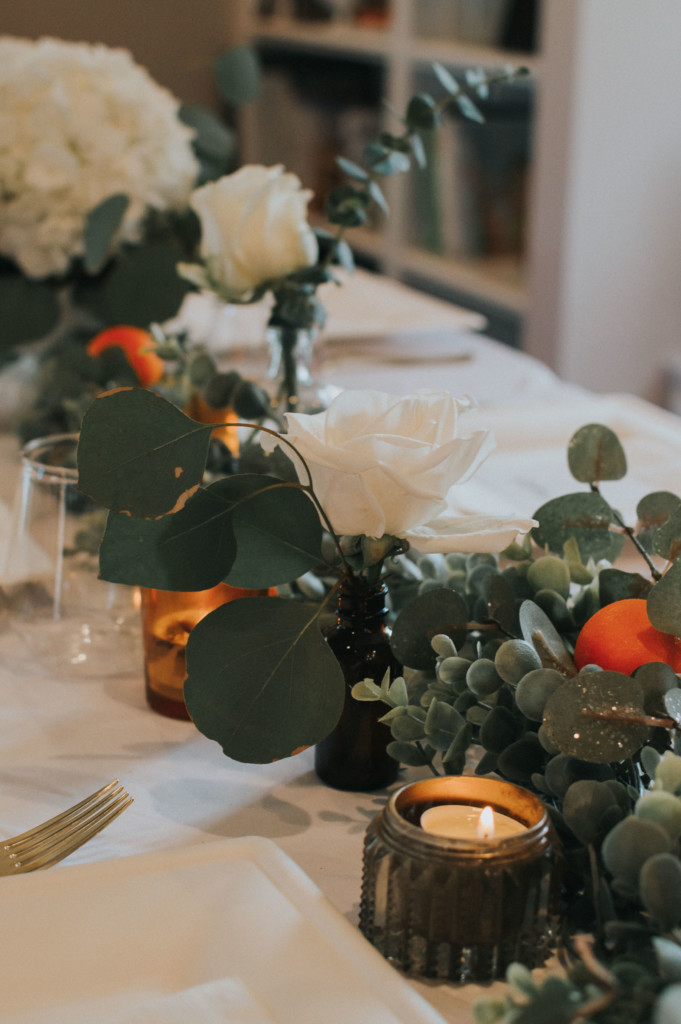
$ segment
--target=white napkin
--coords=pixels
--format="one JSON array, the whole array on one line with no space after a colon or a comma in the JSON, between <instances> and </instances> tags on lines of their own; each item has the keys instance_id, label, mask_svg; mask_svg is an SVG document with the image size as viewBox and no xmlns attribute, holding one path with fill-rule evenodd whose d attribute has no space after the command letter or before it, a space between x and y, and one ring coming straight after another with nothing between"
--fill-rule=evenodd
<instances>
[{"instance_id":1,"label":"white napkin","mask_svg":"<svg viewBox=\"0 0 681 1024\"><path fill-rule=\"evenodd\" d=\"M274 1020L267 1011L252 995L243 983L237 978L230 977L211 981L174 993L167 994L146 1000L133 1010L113 1019L110 1024L200 1024L274 1024Z\"/></svg>"}]
</instances>

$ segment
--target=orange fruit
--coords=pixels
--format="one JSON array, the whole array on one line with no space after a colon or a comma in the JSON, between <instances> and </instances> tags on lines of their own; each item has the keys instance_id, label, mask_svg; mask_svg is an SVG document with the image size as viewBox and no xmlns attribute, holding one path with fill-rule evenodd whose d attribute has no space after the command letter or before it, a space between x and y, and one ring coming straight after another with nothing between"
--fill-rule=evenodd
<instances>
[{"instance_id":1,"label":"orange fruit","mask_svg":"<svg viewBox=\"0 0 681 1024\"><path fill-rule=\"evenodd\" d=\"M161 380L165 370L165 364L155 351L155 345L151 334L144 329L132 326L120 325L104 329L92 338L87 346L87 351L90 356L96 356L106 349L113 346L121 348L134 371L141 387L147 387Z\"/></svg>"},{"instance_id":2,"label":"orange fruit","mask_svg":"<svg viewBox=\"0 0 681 1024\"><path fill-rule=\"evenodd\" d=\"M594 664L605 670L617 671L629 675L641 665L651 662L662 662L667 664L676 672L681 672L681 639L653 628L648 617L645 599L624 599L607 605L596 612L583 626L577 639L574 655L575 664L579 669L588 664Z\"/></svg>"}]
</instances>

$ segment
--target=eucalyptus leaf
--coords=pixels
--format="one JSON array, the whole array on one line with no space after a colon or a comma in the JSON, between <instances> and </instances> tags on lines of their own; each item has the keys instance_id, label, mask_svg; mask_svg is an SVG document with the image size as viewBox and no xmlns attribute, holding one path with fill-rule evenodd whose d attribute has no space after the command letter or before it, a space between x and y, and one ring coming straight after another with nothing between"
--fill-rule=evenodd
<instances>
[{"instance_id":1,"label":"eucalyptus leaf","mask_svg":"<svg viewBox=\"0 0 681 1024\"><path fill-rule=\"evenodd\" d=\"M429 759L424 750L417 746L407 742L391 741L387 746L387 754L401 764L406 766L417 767L425 766L429 763Z\"/></svg>"},{"instance_id":2,"label":"eucalyptus leaf","mask_svg":"<svg viewBox=\"0 0 681 1024\"><path fill-rule=\"evenodd\" d=\"M27 278L20 274L0 273L0 307L2 311L2 329L0 333L0 350L8 349L15 345L45 336L58 324L60 313L60 309L56 289L49 284Z\"/></svg>"},{"instance_id":3,"label":"eucalyptus leaf","mask_svg":"<svg viewBox=\"0 0 681 1024\"><path fill-rule=\"evenodd\" d=\"M236 547L226 504L209 489L198 491L182 510L173 515L151 520L140 519L114 512L109 513L100 551L100 571L103 578L112 582L169 590L190 591L207 589L215 586L223 580L235 556ZM211 558L205 558L206 550L211 551Z\"/></svg>"},{"instance_id":4,"label":"eucalyptus leaf","mask_svg":"<svg viewBox=\"0 0 681 1024\"><path fill-rule=\"evenodd\" d=\"M498 755L498 772L511 781L523 786L530 786L533 774L540 772L546 760L546 754L537 737L536 733L528 732L506 747Z\"/></svg>"},{"instance_id":5,"label":"eucalyptus leaf","mask_svg":"<svg viewBox=\"0 0 681 1024\"><path fill-rule=\"evenodd\" d=\"M566 675L574 675L576 671L573 659L562 638L544 611L532 601L524 601L521 606L519 614L521 628L524 640L533 646L539 657L542 666L546 668L553 668ZM537 666L529 665L527 671Z\"/></svg>"},{"instance_id":6,"label":"eucalyptus leaf","mask_svg":"<svg viewBox=\"0 0 681 1024\"><path fill-rule=\"evenodd\" d=\"M676 560L681 554L681 507L677 507L663 524L657 529L652 542L652 549L654 553L670 561Z\"/></svg>"},{"instance_id":7,"label":"eucalyptus leaf","mask_svg":"<svg viewBox=\"0 0 681 1024\"><path fill-rule=\"evenodd\" d=\"M340 169L349 177L357 181L366 182L369 177L368 172L358 164L344 157L340 156L336 158L336 162Z\"/></svg>"},{"instance_id":8,"label":"eucalyptus leaf","mask_svg":"<svg viewBox=\"0 0 681 1024\"><path fill-rule=\"evenodd\" d=\"M567 456L569 469L575 479L587 483L596 483L606 480L618 480L625 476L627 471L626 457L620 441L612 428L599 424L588 424L576 431L569 443Z\"/></svg>"},{"instance_id":9,"label":"eucalyptus leaf","mask_svg":"<svg viewBox=\"0 0 681 1024\"><path fill-rule=\"evenodd\" d=\"M322 564L322 528L316 508L305 492L297 485L286 484L272 477L242 474L220 481L220 494L236 503L232 516L232 524L237 545L236 558L225 579L232 586L254 588L271 586L290 581Z\"/></svg>"},{"instance_id":10,"label":"eucalyptus leaf","mask_svg":"<svg viewBox=\"0 0 681 1024\"><path fill-rule=\"evenodd\" d=\"M632 598L646 598L652 587L651 581L637 573L628 572L615 568L602 568L598 575L598 588L600 605L603 606L621 600Z\"/></svg>"},{"instance_id":11,"label":"eucalyptus leaf","mask_svg":"<svg viewBox=\"0 0 681 1024\"><path fill-rule=\"evenodd\" d=\"M638 503L636 510L638 525L638 537L645 545L648 550L650 546L650 541L659 527L664 524L675 511L681 507L681 498L672 492L666 491L657 491L644 496Z\"/></svg>"},{"instance_id":12,"label":"eucalyptus leaf","mask_svg":"<svg viewBox=\"0 0 681 1024\"><path fill-rule=\"evenodd\" d=\"M178 275L177 267L179 254L161 240L132 246L122 246L116 257L100 275L79 282L75 290L75 300L105 324L125 324L147 328L151 322L163 322L176 314L190 287L189 283Z\"/></svg>"},{"instance_id":13,"label":"eucalyptus leaf","mask_svg":"<svg viewBox=\"0 0 681 1024\"><path fill-rule=\"evenodd\" d=\"M435 667L436 655L431 646L431 638L438 633L450 636L456 646L463 642L468 614L467 604L460 594L446 588L437 588L419 596L401 611L393 625L391 647L400 664L416 669L427 669Z\"/></svg>"},{"instance_id":14,"label":"eucalyptus leaf","mask_svg":"<svg viewBox=\"0 0 681 1024\"><path fill-rule=\"evenodd\" d=\"M171 403L147 390L124 388L98 395L85 413L78 451L79 489L110 509L142 517L155 517L179 510L200 486L213 426L196 423Z\"/></svg>"},{"instance_id":15,"label":"eucalyptus leaf","mask_svg":"<svg viewBox=\"0 0 681 1024\"><path fill-rule=\"evenodd\" d=\"M355 268L355 259L351 248L348 243L342 240L337 240L334 246L334 255L335 259L344 269L350 273L354 272Z\"/></svg>"},{"instance_id":16,"label":"eucalyptus leaf","mask_svg":"<svg viewBox=\"0 0 681 1024\"><path fill-rule=\"evenodd\" d=\"M649 592L646 601L648 617L652 625L661 632L670 634L677 637L681 637L681 559L673 564Z\"/></svg>"},{"instance_id":17,"label":"eucalyptus leaf","mask_svg":"<svg viewBox=\"0 0 681 1024\"><path fill-rule=\"evenodd\" d=\"M113 240L122 223L130 201L127 195L120 193L116 193L103 200L87 214L83 231L84 253L83 265L87 273L92 274L98 273L102 268L111 254Z\"/></svg>"},{"instance_id":18,"label":"eucalyptus leaf","mask_svg":"<svg viewBox=\"0 0 681 1024\"><path fill-rule=\"evenodd\" d=\"M326 216L330 223L349 228L361 226L366 221L366 208L370 201L369 194L351 185L347 184L336 187L328 193L326 201Z\"/></svg>"},{"instance_id":19,"label":"eucalyptus leaf","mask_svg":"<svg viewBox=\"0 0 681 1024\"><path fill-rule=\"evenodd\" d=\"M240 45L233 48L223 53L213 61L213 71L219 88L225 100L235 106L241 106L255 99L259 92L261 80L261 63L257 53L252 47Z\"/></svg>"},{"instance_id":20,"label":"eucalyptus leaf","mask_svg":"<svg viewBox=\"0 0 681 1024\"><path fill-rule=\"evenodd\" d=\"M675 941L661 937L657 936L652 938L652 942L655 949L661 975L664 979L679 982L681 982L681 947ZM681 985L679 986L679 994L681 997ZM681 1007L681 998L678 1005Z\"/></svg>"},{"instance_id":21,"label":"eucalyptus leaf","mask_svg":"<svg viewBox=\"0 0 681 1024\"><path fill-rule=\"evenodd\" d=\"M371 181L367 186L370 195L372 199L387 216L390 211L388 203L383 191L376 181Z\"/></svg>"},{"instance_id":22,"label":"eucalyptus leaf","mask_svg":"<svg viewBox=\"0 0 681 1024\"><path fill-rule=\"evenodd\" d=\"M647 859L642 868L639 880L639 888L643 904L648 912L662 927L665 933L681 925L681 864L678 857L671 853L658 853Z\"/></svg>"},{"instance_id":23,"label":"eucalyptus leaf","mask_svg":"<svg viewBox=\"0 0 681 1024\"><path fill-rule=\"evenodd\" d=\"M664 662L650 662L638 667L633 674L643 693L645 711L649 714L667 714L664 704L665 695L670 691L678 691L680 697L681 693L678 689L679 680L672 668Z\"/></svg>"},{"instance_id":24,"label":"eucalyptus leaf","mask_svg":"<svg viewBox=\"0 0 681 1024\"><path fill-rule=\"evenodd\" d=\"M428 94L423 93L412 96L408 103L406 115L406 122L409 129L431 130L437 127L441 119L441 115L437 105L433 98Z\"/></svg>"},{"instance_id":25,"label":"eucalyptus leaf","mask_svg":"<svg viewBox=\"0 0 681 1024\"><path fill-rule=\"evenodd\" d=\"M421 137L416 131L409 134L409 140L414 159L417 165L420 169L424 169L427 165L427 158L425 148Z\"/></svg>"},{"instance_id":26,"label":"eucalyptus leaf","mask_svg":"<svg viewBox=\"0 0 681 1024\"><path fill-rule=\"evenodd\" d=\"M650 857L660 853L668 853L672 845L667 833L660 826L633 816L629 816L616 825L604 839L601 850L603 859L606 867L616 879L638 889L639 873L646 860Z\"/></svg>"},{"instance_id":27,"label":"eucalyptus leaf","mask_svg":"<svg viewBox=\"0 0 681 1024\"><path fill-rule=\"evenodd\" d=\"M188 711L200 732L218 742L229 757L247 763L265 763L289 756L325 737L335 726L343 708L346 686L340 665L322 636L317 621L318 609L283 597L248 597L225 604L200 621L192 631L187 647L187 676L184 693Z\"/></svg>"},{"instance_id":28,"label":"eucalyptus leaf","mask_svg":"<svg viewBox=\"0 0 681 1024\"><path fill-rule=\"evenodd\" d=\"M405 153L397 151L388 151L379 159L373 159L372 164L374 171L384 176L393 176L408 171L410 167L410 161L409 156Z\"/></svg>"},{"instance_id":29,"label":"eucalyptus leaf","mask_svg":"<svg viewBox=\"0 0 681 1024\"><path fill-rule=\"evenodd\" d=\"M572 783L565 794L562 807L564 820L577 838L585 845L595 845L601 840L604 830L602 822L606 812L616 806L615 798L605 783L594 780L584 779Z\"/></svg>"},{"instance_id":30,"label":"eucalyptus leaf","mask_svg":"<svg viewBox=\"0 0 681 1024\"><path fill-rule=\"evenodd\" d=\"M400 742L408 742L423 739L425 734L423 721L413 718L408 714L403 714L394 718L390 724L391 734L394 740Z\"/></svg>"},{"instance_id":31,"label":"eucalyptus leaf","mask_svg":"<svg viewBox=\"0 0 681 1024\"><path fill-rule=\"evenodd\" d=\"M465 725L463 717L450 705L443 701L433 700L428 709L424 726L426 735L431 746L443 750L447 750L453 739Z\"/></svg>"},{"instance_id":32,"label":"eucalyptus leaf","mask_svg":"<svg viewBox=\"0 0 681 1024\"><path fill-rule=\"evenodd\" d=\"M621 673L609 671L582 673L578 677L565 681L549 698L545 707L543 723L549 738L561 752L583 760L604 763L624 760L636 753L649 737L650 727L625 717L629 715L634 718L644 714L642 689L636 681ZM615 719L612 712L621 712L624 717Z\"/></svg>"},{"instance_id":33,"label":"eucalyptus leaf","mask_svg":"<svg viewBox=\"0 0 681 1024\"><path fill-rule=\"evenodd\" d=\"M583 560L591 558L595 560L607 559L613 562L624 540L610 532L610 526L616 520L610 506L601 495L595 492L574 492L550 500L540 507L533 516L540 524L532 529L531 534L536 544L558 554L562 553L565 542L572 537L576 540Z\"/></svg>"},{"instance_id":34,"label":"eucalyptus leaf","mask_svg":"<svg viewBox=\"0 0 681 1024\"><path fill-rule=\"evenodd\" d=\"M485 124L485 119L482 113L479 109L473 102L468 95L461 93L456 98L456 103L461 114L468 119L481 124Z\"/></svg>"},{"instance_id":35,"label":"eucalyptus leaf","mask_svg":"<svg viewBox=\"0 0 681 1024\"><path fill-rule=\"evenodd\" d=\"M442 86L452 97L459 93L460 88L454 77L451 74L442 64L436 62L432 65L433 70Z\"/></svg>"},{"instance_id":36,"label":"eucalyptus leaf","mask_svg":"<svg viewBox=\"0 0 681 1024\"><path fill-rule=\"evenodd\" d=\"M582 561L577 540L573 537L568 537L564 543L563 548L563 554L569 569L571 582L575 583L582 586L587 586L592 582L594 574Z\"/></svg>"},{"instance_id":37,"label":"eucalyptus leaf","mask_svg":"<svg viewBox=\"0 0 681 1024\"><path fill-rule=\"evenodd\" d=\"M237 151L237 144L234 132L219 118L203 107L196 105L184 105L180 108L179 116L182 121L194 130L193 147L198 158L204 166L202 180L208 180L227 172L234 162Z\"/></svg>"}]
</instances>

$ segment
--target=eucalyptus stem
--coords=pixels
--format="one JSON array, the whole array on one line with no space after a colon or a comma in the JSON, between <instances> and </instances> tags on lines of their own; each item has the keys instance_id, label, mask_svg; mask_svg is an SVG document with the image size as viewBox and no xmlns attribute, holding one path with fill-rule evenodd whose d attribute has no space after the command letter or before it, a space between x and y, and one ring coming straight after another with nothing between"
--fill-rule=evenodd
<instances>
[{"instance_id":1,"label":"eucalyptus stem","mask_svg":"<svg viewBox=\"0 0 681 1024\"><path fill-rule=\"evenodd\" d=\"M656 568L649 555L644 548L635 534L634 530L624 522L617 510L610 508L615 519L624 533L629 538L643 558L653 578L657 583L662 577L662 573ZM591 491L603 497L597 483L591 483L590 487Z\"/></svg>"}]
</instances>

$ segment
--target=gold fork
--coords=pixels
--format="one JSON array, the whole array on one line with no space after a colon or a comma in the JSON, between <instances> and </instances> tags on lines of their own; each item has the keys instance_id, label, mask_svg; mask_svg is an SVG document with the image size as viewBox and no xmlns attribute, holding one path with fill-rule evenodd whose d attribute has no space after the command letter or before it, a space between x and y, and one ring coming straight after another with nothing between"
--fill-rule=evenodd
<instances>
[{"instance_id":1,"label":"gold fork","mask_svg":"<svg viewBox=\"0 0 681 1024\"><path fill-rule=\"evenodd\" d=\"M114 780L60 814L25 832L6 840L0 841L0 876L22 873L52 866L67 856L105 827L127 808L133 801L118 780Z\"/></svg>"}]
</instances>

